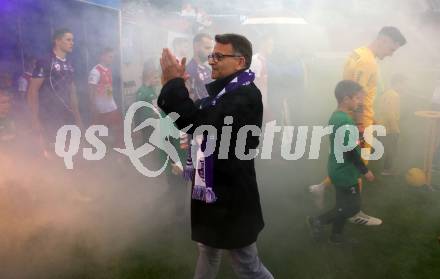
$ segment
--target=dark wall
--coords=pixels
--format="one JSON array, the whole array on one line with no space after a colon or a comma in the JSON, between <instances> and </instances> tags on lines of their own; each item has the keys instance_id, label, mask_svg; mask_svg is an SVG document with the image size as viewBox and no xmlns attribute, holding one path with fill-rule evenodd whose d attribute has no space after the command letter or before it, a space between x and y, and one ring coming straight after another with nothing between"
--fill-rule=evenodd
<instances>
[{"instance_id":1,"label":"dark wall","mask_svg":"<svg viewBox=\"0 0 440 279\"><path fill-rule=\"evenodd\" d=\"M120 62L119 51L120 47L119 14L117 10L97 6L72 0L1 0L0 5L0 65L8 65L7 68L16 76L22 72L23 58L31 56L39 58L51 51L51 38L53 31L59 28L70 28L74 34L74 50L69 57L75 69L76 75L76 84L78 91L82 116L87 121L89 117L88 112L87 77L90 70L97 61L97 54L101 48L108 46L115 48L116 52L115 62L113 66L114 80L114 93L116 101L120 106L122 100Z\"/></svg>"}]
</instances>

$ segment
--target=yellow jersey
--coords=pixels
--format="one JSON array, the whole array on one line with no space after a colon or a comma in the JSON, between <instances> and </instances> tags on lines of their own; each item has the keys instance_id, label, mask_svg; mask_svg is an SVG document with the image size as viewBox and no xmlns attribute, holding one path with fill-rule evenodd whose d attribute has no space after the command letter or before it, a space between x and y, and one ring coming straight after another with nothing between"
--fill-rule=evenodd
<instances>
[{"instance_id":1,"label":"yellow jersey","mask_svg":"<svg viewBox=\"0 0 440 279\"><path fill-rule=\"evenodd\" d=\"M378 72L379 70L376 58L372 51L367 47L362 47L354 50L348 58L344 67L343 76L343 80L352 80L358 82L363 87L364 93L360 108L361 112L355 116L356 123L363 128L373 124L374 122L374 110L373 106L377 90L378 80Z\"/></svg>"}]
</instances>

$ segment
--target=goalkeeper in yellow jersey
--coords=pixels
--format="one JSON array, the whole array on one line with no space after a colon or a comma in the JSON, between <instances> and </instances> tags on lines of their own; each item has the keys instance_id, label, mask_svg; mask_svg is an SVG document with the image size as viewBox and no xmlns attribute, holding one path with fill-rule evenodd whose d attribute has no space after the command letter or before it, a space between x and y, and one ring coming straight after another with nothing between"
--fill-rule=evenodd
<instances>
[{"instance_id":1,"label":"goalkeeper in yellow jersey","mask_svg":"<svg viewBox=\"0 0 440 279\"><path fill-rule=\"evenodd\" d=\"M381 60L388 56L392 56L397 49L406 44L406 40L397 27L387 26L381 29L376 37L369 46L357 48L349 55L343 70L343 79L356 81L363 87L364 95L358 110L352 115L354 121L357 125L362 139L364 129L374 123L374 112L373 105L376 94L378 82L378 77L379 67L377 59ZM319 184L310 186L310 190L314 195L316 204L319 208L323 207L324 189L332 184L331 180L327 177ZM380 219L371 217L361 211L349 220L355 224L371 225L379 225L383 222ZM361 147L371 149L365 144ZM366 165L369 160L364 160Z\"/></svg>"}]
</instances>

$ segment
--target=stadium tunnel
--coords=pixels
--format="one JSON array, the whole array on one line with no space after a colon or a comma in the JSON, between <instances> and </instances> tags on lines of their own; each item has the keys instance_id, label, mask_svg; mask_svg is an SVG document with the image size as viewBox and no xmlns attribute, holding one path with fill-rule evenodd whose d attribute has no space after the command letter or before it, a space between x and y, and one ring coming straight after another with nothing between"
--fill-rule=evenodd
<instances>
[{"instance_id":1,"label":"stadium tunnel","mask_svg":"<svg viewBox=\"0 0 440 279\"><path fill-rule=\"evenodd\" d=\"M90 117L88 107L87 79L88 73L96 63L99 50L104 47L113 47L116 51L113 68L113 82L115 99L119 106L123 103L121 73L120 37L121 31L121 0L97 0L93 1L63 0L43 0L39 1L27 0L2 0L0 6L0 57L0 70L6 71L15 77L23 73L26 59L42 57L51 50L51 38L53 31L59 28L69 28L74 33L75 45L70 58L75 70L75 79L79 98L81 114L87 124Z\"/></svg>"}]
</instances>

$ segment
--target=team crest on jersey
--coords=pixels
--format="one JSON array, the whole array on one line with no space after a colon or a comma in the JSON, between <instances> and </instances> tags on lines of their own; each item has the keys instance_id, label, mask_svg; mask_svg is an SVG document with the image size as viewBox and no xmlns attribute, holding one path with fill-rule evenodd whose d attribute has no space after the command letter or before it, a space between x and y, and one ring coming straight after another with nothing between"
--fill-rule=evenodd
<instances>
[{"instance_id":1,"label":"team crest on jersey","mask_svg":"<svg viewBox=\"0 0 440 279\"><path fill-rule=\"evenodd\" d=\"M55 63L54 66L54 67L56 71L60 71L61 67L59 63Z\"/></svg>"}]
</instances>

